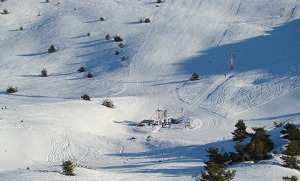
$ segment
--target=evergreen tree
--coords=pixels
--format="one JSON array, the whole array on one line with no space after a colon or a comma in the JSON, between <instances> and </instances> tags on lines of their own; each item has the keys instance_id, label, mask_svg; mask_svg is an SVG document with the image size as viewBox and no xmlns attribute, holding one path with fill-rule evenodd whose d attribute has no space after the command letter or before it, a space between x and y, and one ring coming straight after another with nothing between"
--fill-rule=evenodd
<instances>
[{"instance_id":1,"label":"evergreen tree","mask_svg":"<svg viewBox=\"0 0 300 181\"><path fill-rule=\"evenodd\" d=\"M251 128L256 132L250 136L252 136L251 142L247 144L247 145L245 149L250 159L257 163L258 161L269 158L268 153L269 152L273 149L274 145L273 141L269 138L270 136L271 135L267 134L265 129L263 128Z\"/></svg>"},{"instance_id":2,"label":"evergreen tree","mask_svg":"<svg viewBox=\"0 0 300 181\"><path fill-rule=\"evenodd\" d=\"M300 160L295 156L282 156L281 159L282 159L284 163L284 167L286 167L298 170L300 171L300 166L297 164L300 164Z\"/></svg>"},{"instance_id":3,"label":"evergreen tree","mask_svg":"<svg viewBox=\"0 0 300 181\"><path fill-rule=\"evenodd\" d=\"M68 160L69 161L64 161L62 166L63 168L63 170L61 172L66 175L70 176L74 176L75 175L74 172L75 165L74 164L72 161Z\"/></svg>"},{"instance_id":4,"label":"evergreen tree","mask_svg":"<svg viewBox=\"0 0 300 181\"><path fill-rule=\"evenodd\" d=\"M230 171L226 171L225 168L222 167L218 164L214 162L210 162L205 166L204 167L206 171L203 171L201 174L201 178L198 178L197 181L226 181L231 180L234 178L236 171L234 170Z\"/></svg>"},{"instance_id":5,"label":"evergreen tree","mask_svg":"<svg viewBox=\"0 0 300 181\"><path fill-rule=\"evenodd\" d=\"M219 153L219 152L218 148L211 147L206 150L206 151L208 154L207 156L209 160L206 162L205 163L207 164L213 162L217 163L218 164L222 167L226 167L226 164L224 164L228 161L230 161L230 158L228 153L224 153L224 154Z\"/></svg>"},{"instance_id":6,"label":"evergreen tree","mask_svg":"<svg viewBox=\"0 0 300 181\"><path fill-rule=\"evenodd\" d=\"M236 153L231 153L230 156L232 160L232 162L245 162L247 159L246 153L247 153L245 149L246 149L246 144L244 144L240 142L236 142L236 145L234 147L236 151Z\"/></svg>"},{"instance_id":7,"label":"evergreen tree","mask_svg":"<svg viewBox=\"0 0 300 181\"><path fill-rule=\"evenodd\" d=\"M41 76L43 77L47 77L48 75L47 71L44 67L41 72Z\"/></svg>"},{"instance_id":8,"label":"evergreen tree","mask_svg":"<svg viewBox=\"0 0 300 181\"><path fill-rule=\"evenodd\" d=\"M248 134L246 130L247 126L245 125L244 120L240 120L242 119L238 120L239 121L235 124L236 130L235 129L233 133L232 131L233 136L233 140L235 141L239 141L241 142L246 138Z\"/></svg>"},{"instance_id":9,"label":"evergreen tree","mask_svg":"<svg viewBox=\"0 0 300 181\"><path fill-rule=\"evenodd\" d=\"M285 154L291 156L296 156L300 154L300 142L298 141L292 140L294 141L290 141L286 147Z\"/></svg>"},{"instance_id":10,"label":"evergreen tree","mask_svg":"<svg viewBox=\"0 0 300 181\"><path fill-rule=\"evenodd\" d=\"M283 131L282 129L280 133L282 134L284 139L287 139L291 141L296 140L300 141L300 131L295 124L291 123L287 123L284 127Z\"/></svg>"}]
</instances>

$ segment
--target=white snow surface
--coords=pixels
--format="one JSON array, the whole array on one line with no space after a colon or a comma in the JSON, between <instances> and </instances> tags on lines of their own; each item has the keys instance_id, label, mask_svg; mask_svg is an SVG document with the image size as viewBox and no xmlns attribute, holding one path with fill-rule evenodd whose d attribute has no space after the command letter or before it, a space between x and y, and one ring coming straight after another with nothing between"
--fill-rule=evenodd
<instances>
[{"instance_id":1,"label":"white snow surface","mask_svg":"<svg viewBox=\"0 0 300 181\"><path fill-rule=\"evenodd\" d=\"M0 118L0 180L8 181L15 180L78 180L82 181L105 180L195 180L203 169L207 148L213 146L228 152L233 150L232 132L238 119L244 119L249 131L254 127L266 127L275 143L275 149L281 153L286 143L280 137L279 129L274 129L274 122L291 123L300 125L300 0L165 0L159 4L154 0L53 0L48 3L42 0L8 0L0 3L0 10L7 9L9 14L0 13ZM282 180L282 176L300 176L300 172L283 167L279 154L270 159L256 164L249 162L232 165L228 168L237 170L235 180L239 181L248 180ZM158 126L136 126L141 120L151 118L156 109L167 110L167 117L186 119L189 123L162 128ZM75 167L75 177L70 177L60 174L61 165L64 160L70 160L93 169ZM120 35L123 39L124 48L118 48L119 42L104 39L107 34L113 36ZM108 98L113 101L115 108L111 109L101 105L103 100ZM8 95L5 90L10 86L18 87L19 91ZM193 73L198 73L201 78L197 81L188 81ZM234 69L230 69L230 54L235 54ZM52 43L59 51L49 54L47 51ZM91 96L91 102L79 99L85 93ZM48 77L40 77L42 68L47 68ZM139 19L150 18L151 23L140 23ZM82 65L87 70L82 73L76 72ZM87 78L87 72L92 72L95 77ZM104 17L106 21L99 21L99 17ZM115 55L115 51L119 51L120 55ZM18 30L22 26L24 31ZM123 55L126 59L121 61Z\"/></svg>"}]
</instances>

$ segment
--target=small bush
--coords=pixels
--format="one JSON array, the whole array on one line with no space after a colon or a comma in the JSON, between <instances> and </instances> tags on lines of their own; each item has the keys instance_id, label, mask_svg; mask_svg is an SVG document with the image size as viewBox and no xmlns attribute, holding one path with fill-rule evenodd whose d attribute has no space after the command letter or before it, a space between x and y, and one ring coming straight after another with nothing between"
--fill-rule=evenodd
<instances>
[{"instance_id":1,"label":"small bush","mask_svg":"<svg viewBox=\"0 0 300 181\"><path fill-rule=\"evenodd\" d=\"M52 2L50 0L46 0L46 3Z\"/></svg>"},{"instance_id":2,"label":"small bush","mask_svg":"<svg viewBox=\"0 0 300 181\"><path fill-rule=\"evenodd\" d=\"M44 67L41 72L41 77L47 77L48 75L47 71Z\"/></svg>"},{"instance_id":3,"label":"small bush","mask_svg":"<svg viewBox=\"0 0 300 181\"><path fill-rule=\"evenodd\" d=\"M291 177L287 176L282 177L283 180L286 181L298 181L298 177L293 175Z\"/></svg>"},{"instance_id":4,"label":"small bush","mask_svg":"<svg viewBox=\"0 0 300 181\"><path fill-rule=\"evenodd\" d=\"M87 34L88 37L92 35L91 34L89 31Z\"/></svg>"},{"instance_id":5,"label":"small bush","mask_svg":"<svg viewBox=\"0 0 300 181\"><path fill-rule=\"evenodd\" d=\"M118 46L121 48L124 48L124 44L122 43L121 42Z\"/></svg>"},{"instance_id":6,"label":"small bush","mask_svg":"<svg viewBox=\"0 0 300 181\"><path fill-rule=\"evenodd\" d=\"M110 40L111 38L111 37L108 33L105 37L106 40Z\"/></svg>"},{"instance_id":7,"label":"small bush","mask_svg":"<svg viewBox=\"0 0 300 181\"><path fill-rule=\"evenodd\" d=\"M3 12L3 14L9 14L9 11L6 9L4 9Z\"/></svg>"},{"instance_id":8,"label":"small bush","mask_svg":"<svg viewBox=\"0 0 300 181\"><path fill-rule=\"evenodd\" d=\"M121 59L121 61L125 61L126 60L126 56L122 56Z\"/></svg>"},{"instance_id":9,"label":"small bush","mask_svg":"<svg viewBox=\"0 0 300 181\"><path fill-rule=\"evenodd\" d=\"M116 50L115 55L119 55L120 53L121 52L117 51Z\"/></svg>"},{"instance_id":10,"label":"small bush","mask_svg":"<svg viewBox=\"0 0 300 181\"><path fill-rule=\"evenodd\" d=\"M90 101L90 96L87 94L85 94L82 96L80 97L84 100L86 100Z\"/></svg>"},{"instance_id":11,"label":"small bush","mask_svg":"<svg viewBox=\"0 0 300 181\"><path fill-rule=\"evenodd\" d=\"M63 169L61 172L62 173L69 176L73 176L75 175L74 173L74 169L76 164L69 160L68 161L64 161L62 165Z\"/></svg>"},{"instance_id":12,"label":"small bush","mask_svg":"<svg viewBox=\"0 0 300 181\"><path fill-rule=\"evenodd\" d=\"M100 21L104 21L106 20L102 17L100 17Z\"/></svg>"},{"instance_id":13,"label":"small bush","mask_svg":"<svg viewBox=\"0 0 300 181\"><path fill-rule=\"evenodd\" d=\"M115 36L114 38L115 42L119 42L124 40L119 36Z\"/></svg>"},{"instance_id":14,"label":"small bush","mask_svg":"<svg viewBox=\"0 0 300 181\"><path fill-rule=\"evenodd\" d=\"M193 73L191 78L189 79L192 81L199 80L199 74L195 73Z\"/></svg>"},{"instance_id":15,"label":"small bush","mask_svg":"<svg viewBox=\"0 0 300 181\"><path fill-rule=\"evenodd\" d=\"M275 128L278 128L284 125L283 124L282 122L278 123L275 121L274 124Z\"/></svg>"},{"instance_id":16,"label":"small bush","mask_svg":"<svg viewBox=\"0 0 300 181\"><path fill-rule=\"evenodd\" d=\"M7 89L7 93L14 93L18 92L18 87L9 86Z\"/></svg>"},{"instance_id":17,"label":"small bush","mask_svg":"<svg viewBox=\"0 0 300 181\"><path fill-rule=\"evenodd\" d=\"M150 18L146 18L144 22L146 23L150 23L150 21L151 23Z\"/></svg>"},{"instance_id":18,"label":"small bush","mask_svg":"<svg viewBox=\"0 0 300 181\"><path fill-rule=\"evenodd\" d=\"M93 76L94 75L90 72L88 72L87 76L88 78L92 78Z\"/></svg>"},{"instance_id":19,"label":"small bush","mask_svg":"<svg viewBox=\"0 0 300 181\"><path fill-rule=\"evenodd\" d=\"M157 3L162 3L162 0L157 0Z\"/></svg>"},{"instance_id":20,"label":"small bush","mask_svg":"<svg viewBox=\"0 0 300 181\"><path fill-rule=\"evenodd\" d=\"M53 53L57 51L54 45L51 45L49 49L48 50L49 53Z\"/></svg>"},{"instance_id":21,"label":"small bush","mask_svg":"<svg viewBox=\"0 0 300 181\"><path fill-rule=\"evenodd\" d=\"M85 68L84 67L80 67L78 70L78 72L84 72L85 70Z\"/></svg>"},{"instance_id":22,"label":"small bush","mask_svg":"<svg viewBox=\"0 0 300 181\"><path fill-rule=\"evenodd\" d=\"M21 26L19 29L21 31L25 29Z\"/></svg>"},{"instance_id":23,"label":"small bush","mask_svg":"<svg viewBox=\"0 0 300 181\"><path fill-rule=\"evenodd\" d=\"M102 105L103 105L110 108L114 108L114 106L113 102L109 99L105 99L104 101L103 99Z\"/></svg>"}]
</instances>

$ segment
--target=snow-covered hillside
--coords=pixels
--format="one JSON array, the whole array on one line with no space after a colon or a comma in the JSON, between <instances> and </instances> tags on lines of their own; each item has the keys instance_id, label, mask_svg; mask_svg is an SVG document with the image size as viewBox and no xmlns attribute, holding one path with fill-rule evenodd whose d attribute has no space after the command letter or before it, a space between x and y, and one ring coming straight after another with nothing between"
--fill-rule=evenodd
<instances>
[{"instance_id":1,"label":"snow-covered hillside","mask_svg":"<svg viewBox=\"0 0 300 181\"><path fill-rule=\"evenodd\" d=\"M221 0L217 1L205 0L167 0L157 4L155 0L53 0L47 4L44 0L8 0L0 3L0 11L7 9L9 14L0 13L0 129L0 180L177 180L194 180L203 169L207 148L212 146L229 151L233 149L232 132L238 119L244 119L250 131L252 127L265 127L276 141L276 150L280 152L285 144L277 130L273 130L275 122L292 122L300 125L300 8L300 2L296 0ZM235 180L282 180L282 176L295 175L300 177L300 172L282 167L279 156L257 164L249 163L235 164L228 169L237 169ZM152 118L156 109L167 110L167 116L171 118L179 118L188 121L172 127L150 126L136 127L141 120ZM76 177L69 177L59 174L62 162L69 159L93 169L75 168ZM101 105L103 100L107 98L113 101L115 108L111 109ZM18 87L18 92L7 95L6 90L9 86ZM105 38L108 33L112 37L121 36L124 40L120 42ZM196 81L188 81L193 73L200 74L200 79ZM91 101L84 101L79 98L84 94L91 95ZM48 53L49 45L54 45L58 51L54 53ZM48 69L48 77L41 77L42 68ZM83 66L87 71L80 73L76 70ZM140 23L147 18L151 19L151 23ZM93 74L93 78L87 78L88 71ZM231 56L235 56L231 71ZM125 47L119 48L121 42Z\"/></svg>"}]
</instances>

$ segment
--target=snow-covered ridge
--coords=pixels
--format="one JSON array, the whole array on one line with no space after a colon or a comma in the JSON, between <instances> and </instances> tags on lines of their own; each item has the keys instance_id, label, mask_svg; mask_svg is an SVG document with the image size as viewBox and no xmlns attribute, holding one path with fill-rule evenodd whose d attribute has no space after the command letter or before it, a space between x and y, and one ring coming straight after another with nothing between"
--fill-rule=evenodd
<instances>
[{"instance_id":1,"label":"snow-covered ridge","mask_svg":"<svg viewBox=\"0 0 300 181\"><path fill-rule=\"evenodd\" d=\"M206 0L166 0L159 4L154 0L89 0L85 1L67 0L53 0L48 3L41 0L8 0L0 3L0 11L7 8L9 15L0 14L0 108L0 159L0 180L99 180L192 180L197 177L202 168L206 155L205 149L211 146L228 149L232 149L231 132L237 119L245 119L249 129L254 126L264 126L270 130L274 128L274 122L292 122L299 124L300 97L299 92L300 78L299 41L300 13L298 0L273 1L247 0L221 0L217 2ZM291 175L300 175L296 171L280 167L280 158L275 158L258 165L248 163L235 165L231 169L237 169L236 180L282 180L282 176ZM134 125L145 119L149 119L157 109L167 110L168 117L191 119L193 126L179 125L172 128L150 127L139 128ZM75 168L76 176L71 178L58 173L61 164L66 158L95 169ZM107 98L111 99L116 107L112 109L102 106L102 101ZM113 37L118 35L125 39L121 42L104 39L107 34ZM7 86L17 86L20 90L13 94L6 94ZM199 81L188 81L193 72L201 76ZM233 70L230 69L230 57L233 53L236 57ZM79 100L84 93L92 96L92 101ZM56 46L57 52L49 54L47 50L52 44ZM47 68L48 77L40 77L42 68ZM87 70L82 73L76 71L83 66ZM151 23L139 23L146 18L150 19ZM87 72L92 72L95 77L87 78ZM120 42L124 44L124 48L119 47ZM284 145L280 142L277 149ZM102 16L106 21L99 21ZM120 54L114 55L117 50Z\"/></svg>"}]
</instances>

